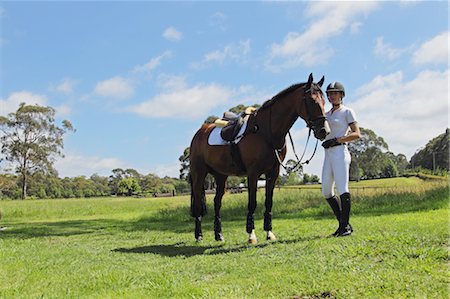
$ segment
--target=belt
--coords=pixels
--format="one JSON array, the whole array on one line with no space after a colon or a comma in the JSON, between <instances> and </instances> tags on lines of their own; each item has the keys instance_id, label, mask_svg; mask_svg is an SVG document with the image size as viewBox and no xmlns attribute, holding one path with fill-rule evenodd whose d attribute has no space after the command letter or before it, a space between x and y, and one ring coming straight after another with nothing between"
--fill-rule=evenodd
<instances>
[{"instance_id":1,"label":"belt","mask_svg":"<svg viewBox=\"0 0 450 299\"><path fill-rule=\"evenodd\" d=\"M341 146L343 146L347 144L348 143L337 143L333 145L328 148L339 146L343 145Z\"/></svg>"}]
</instances>

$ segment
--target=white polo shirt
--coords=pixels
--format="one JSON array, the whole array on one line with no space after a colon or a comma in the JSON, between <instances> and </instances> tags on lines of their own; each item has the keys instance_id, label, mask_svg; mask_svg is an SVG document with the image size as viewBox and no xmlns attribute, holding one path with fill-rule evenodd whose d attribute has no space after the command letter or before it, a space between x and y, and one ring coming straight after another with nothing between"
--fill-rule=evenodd
<instances>
[{"instance_id":1,"label":"white polo shirt","mask_svg":"<svg viewBox=\"0 0 450 299\"><path fill-rule=\"evenodd\" d=\"M349 125L355 122L357 122L355 112L351 108L341 105L339 109L334 111L330 110L326 112L326 116L330 126L331 131L329 135L327 135L326 140L346 136L349 130Z\"/></svg>"}]
</instances>

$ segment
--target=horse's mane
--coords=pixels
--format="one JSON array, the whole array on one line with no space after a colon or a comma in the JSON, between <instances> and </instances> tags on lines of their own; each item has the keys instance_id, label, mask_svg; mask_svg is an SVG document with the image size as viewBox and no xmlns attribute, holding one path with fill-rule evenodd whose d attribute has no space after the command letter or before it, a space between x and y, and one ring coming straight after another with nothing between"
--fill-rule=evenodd
<instances>
[{"instance_id":1,"label":"horse's mane","mask_svg":"<svg viewBox=\"0 0 450 299\"><path fill-rule=\"evenodd\" d=\"M307 84L305 83L296 83L298 84L294 84L287 88L283 90L270 99L264 102L260 108L258 109L261 110L265 109L269 107L278 99L282 97L296 89L302 85Z\"/></svg>"}]
</instances>

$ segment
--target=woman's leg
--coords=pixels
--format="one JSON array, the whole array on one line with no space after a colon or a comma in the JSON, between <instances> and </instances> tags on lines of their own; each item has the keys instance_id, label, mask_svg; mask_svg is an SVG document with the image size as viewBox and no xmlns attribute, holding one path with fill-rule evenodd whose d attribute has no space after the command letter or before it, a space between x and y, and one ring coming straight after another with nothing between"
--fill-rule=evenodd
<instances>
[{"instance_id":1,"label":"woman's leg","mask_svg":"<svg viewBox=\"0 0 450 299\"><path fill-rule=\"evenodd\" d=\"M339 221L340 225L337 234L339 236L347 236L351 234L353 230L349 222L351 206L351 198L348 185L349 185L349 173L351 158L349 151L346 147L342 147L339 152L336 153L333 170L335 175L336 187L338 194L340 194L341 208L341 216Z\"/></svg>"}]
</instances>

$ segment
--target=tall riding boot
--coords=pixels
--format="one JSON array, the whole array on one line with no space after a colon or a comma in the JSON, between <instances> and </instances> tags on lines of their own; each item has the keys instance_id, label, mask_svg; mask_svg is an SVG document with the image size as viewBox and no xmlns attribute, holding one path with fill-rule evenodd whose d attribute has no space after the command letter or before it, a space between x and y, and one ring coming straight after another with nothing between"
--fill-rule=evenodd
<instances>
[{"instance_id":1,"label":"tall riding boot","mask_svg":"<svg viewBox=\"0 0 450 299\"><path fill-rule=\"evenodd\" d=\"M352 234L353 230L349 222L351 206L351 200L350 193L343 193L340 197L342 210L341 213L340 225L338 233L338 236L348 236Z\"/></svg>"},{"instance_id":2,"label":"tall riding boot","mask_svg":"<svg viewBox=\"0 0 450 299\"><path fill-rule=\"evenodd\" d=\"M332 209L335 216L339 223L341 222L340 220L341 216L341 212L337 197L334 195L331 197L326 199L328 203ZM333 236L337 236L339 232L339 228L331 235Z\"/></svg>"}]
</instances>

